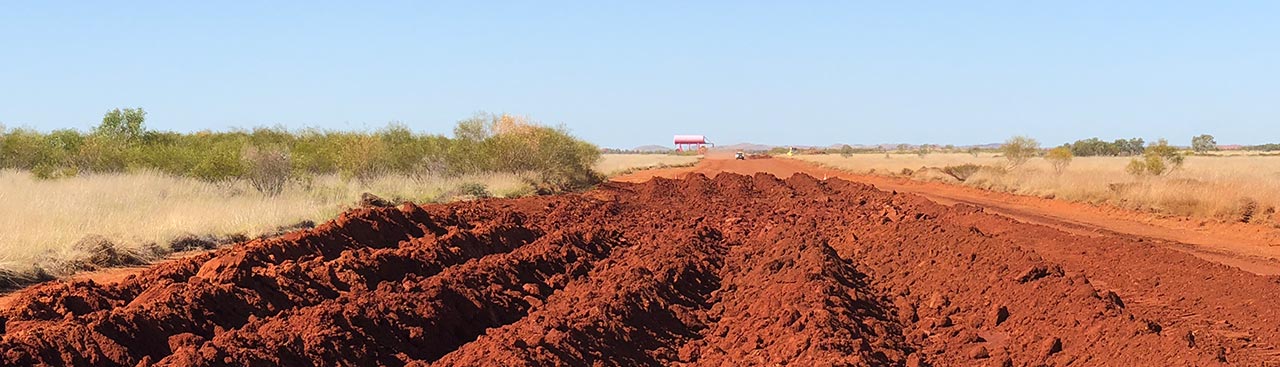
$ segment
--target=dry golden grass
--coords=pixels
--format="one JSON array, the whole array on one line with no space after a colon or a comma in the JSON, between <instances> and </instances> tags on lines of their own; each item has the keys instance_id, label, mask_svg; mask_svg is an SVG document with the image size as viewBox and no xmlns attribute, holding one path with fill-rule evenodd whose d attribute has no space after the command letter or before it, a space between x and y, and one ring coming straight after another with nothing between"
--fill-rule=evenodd
<instances>
[{"instance_id":1,"label":"dry golden grass","mask_svg":"<svg viewBox=\"0 0 1280 367\"><path fill-rule=\"evenodd\" d=\"M36 180L29 172L0 169L0 230L0 288L45 276L64 276L68 270L62 264L87 258L91 249L79 248L74 244L88 236L100 236L110 241L118 250L146 257L164 255L167 243L184 236L241 234L250 237L274 232L277 228L307 221L321 223L357 204L362 193L369 192L387 199L426 202L450 201L465 196L457 191L460 186L470 183L483 184L492 196L515 197L531 194L533 190L523 174L487 174L456 177L425 177L383 176L364 182L345 180L333 175L318 177L304 183L292 182L277 196L264 196L242 181L219 184L149 172L91 175L53 180ZM614 173L643 168L690 164L696 161L696 156L634 155L604 155L595 168L602 173Z\"/></svg>"},{"instance_id":2,"label":"dry golden grass","mask_svg":"<svg viewBox=\"0 0 1280 367\"><path fill-rule=\"evenodd\" d=\"M603 154L601 159L595 166L595 170L606 175L611 176L634 170L641 169L657 168L679 166L687 166L695 163L700 159L698 156L684 155L654 154Z\"/></svg>"},{"instance_id":3,"label":"dry golden grass","mask_svg":"<svg viewBox=\"0 0 1280 367\"><path fill-rule=\"evenodd\" d=\"M86 257L85 250L71 245L89 235L99 235L109 240L122 250L146 255L141 249L149 244L164 244L184 234L205 235L243 234L252 237L306 220L322 222L357 203L362 193L370 192L389 199L396 198L421 202L447 200L454 197L452 190L465 183L482 183L495 196L525 195L531 190L519 175L501 174L419 179L390 176L375 179L363 184L330 176L319 177L306 184L290 184L280 196L268 197L255 191L245 183L217 184L154 173L95 175L53 180L36 180L27 172L0 170L0 241L0 279L4 274L33 276L42 269L58 277L57 263Z\"/></svg>"},{"instance_id":4,"label":"dry golden grass","mask_svg":"<svg viewBox=\"0 0 1280 367\"><path fill-rule=\"evenodd\" d=\"M1274 212L1280 203L1280 156L1190 156L1182 168L1165 176L1139 178L1125 172L1130 157L1076 157L1061 175L1055 174L1050 164L1042 158L1033 159L1024 165L1009 171L983 170L968 178L961 184L997 191L1094 203L1104 203L1126 208L1178 215L1273 224L1280 219ZM836 155L808 155L795 158L853 172L900 176L903 169L918 170L922 167L943 167L969 163L990 166L1003 166L1006 160L991 154L972 155L959 153L923 156L899 154L856 154L847 158ZM951 181L949 177L939 177L935 173L928 175L917 174L912 178Z\"/></svg>"}]
</instances>

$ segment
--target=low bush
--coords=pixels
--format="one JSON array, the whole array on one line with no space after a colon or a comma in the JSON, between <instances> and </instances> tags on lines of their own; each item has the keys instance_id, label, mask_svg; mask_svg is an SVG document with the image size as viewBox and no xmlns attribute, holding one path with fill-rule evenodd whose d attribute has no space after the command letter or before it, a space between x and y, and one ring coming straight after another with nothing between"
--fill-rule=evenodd
<instances>
[{"instance_id":1,"label":"low bush","mask_svg":"<svg viewBox=\"0 0 1280 367\"><path fill-rule=\"evenodd\" d=\"M479 183L464 183L459 186L458 189L459 194L469 196L476 198L489 198L491 195L486 185Z\"/></svg>"},{"instance_id":2,"label":"low bush","mask_svg":"<svg viewBox=\"0 0 1280 367\"><path fill-rule=\"evenodd\" d=\"M1046 154L1045 159L1048 160L1057 174L1062 174L1075 156L1072 151L1068 146L1061 146L1049 150Z\"/></svg>"},{"instance_id":3,"label":"low bush","mask_svg":"<svg viewBox=\"0 0 1280 367\"><path fill-rule=\"evenodd\" d=\"M1039 142L1034 139L1023 136L1016 136L1007 140L999 149L1008 162L1009 168L1015 168L1020 166L1039 153L1040 149Z\"/></svg>"},{"instance_id":4,"label":"low bush","mask_svg":"<svg viewBox=\"0 0 1280 367\"><path fill-rule=\"evenodd\" d=\"M1177 170L1182 166L1185 161L1185 156L1180 153L1176 148L1169 145L1166 140L1160 139L1158 142L1146 148L1145 152L1142 157L1133 159L1129 163L1126 167L1126 172L1136 176L1157 176L1167 174Z\"/></svg>"},{"instance_id":5,"label":"low bush","mask_svg":"<svg viewBox=\"0 0 1280 367\"><path fill-rule=\"evenodd\" d=\"M275 196L281 193L290 177L291 165L289 152L280 148L261 148L251 145L246 147L243 156L244 164L246 168L245 175L247 180L254 189L267 196Z\"/></svg>"}]
</instances>

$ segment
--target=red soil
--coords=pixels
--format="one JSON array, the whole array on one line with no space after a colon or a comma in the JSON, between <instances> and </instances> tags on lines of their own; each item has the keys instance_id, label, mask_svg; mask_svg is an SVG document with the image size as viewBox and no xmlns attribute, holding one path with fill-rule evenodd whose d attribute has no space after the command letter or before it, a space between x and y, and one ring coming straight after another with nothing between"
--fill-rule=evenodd
<instances>
[{"instance_id":1,"label":"red soil","mask_svg":"<svg viewBox=\"0 0 1280 367\"><path fill-rule=\"evenodd\" d=\"M1280 284L1276 279L1209 262L1140 236L1082 236L986 213L971 205L942 206L917 195L885 192L863 184L798 175L782 180L769 175L721 175L610 184L585 194L435 205L356 209L316 228L165 263L110 285L84 280L45 283L20 292L0 313L0 365L204 366L221 365L349 365L353 366L546 365L1192 365L1276 363L1280 329Z\"/></svg>"},{"instance_id":2,"label":"red soil","mask_svg":"<svg viewBox=\"0 0 1280 367\"><path fill-rule=\"evenodd\" d=\"M694 166L640 171L613 179L625 182L642 182L654 177L678 178L691 173L700 173L711 176L724 172L749 175L765 172L782 178L801 173L820 178L838 178L873 185L880 189L918 194L936 202L949 205L963 203L982 207L988 212L1016 219L1020 221L1048 226L1078 235L1105 237L1118 233L1164 240L1169 247L1192 254L1200 258L1233 266L1261 275L1280 275L1280 228L1260 224L1228 223L1140 212L1104 205L1098 205L989 191L966 186L912 180L907 178L860 174L832 169L793 159L785 159L734 161L725 156L711 156Z\"/></svg>"}]
</instances>

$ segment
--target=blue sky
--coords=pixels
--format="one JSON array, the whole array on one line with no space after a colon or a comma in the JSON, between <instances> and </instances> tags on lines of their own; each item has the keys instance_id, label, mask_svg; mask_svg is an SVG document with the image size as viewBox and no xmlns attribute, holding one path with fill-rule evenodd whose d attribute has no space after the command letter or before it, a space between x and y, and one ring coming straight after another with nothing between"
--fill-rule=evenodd
<instances>
[{"instance_id":1,"label":"blue sky","mask_svg":"<svg viewBox=\"0 0 1280 367\"><path fill-rule=\"evenodd\" d=\"M182 131L267 126L373 129L398 120L420 131L448 133L455 121L478 111L523 113L546 123L563 124L581 137L611 148L670 143L673 133L706 134L712 141L820 145L836 143L989 143L1022 133L1051 145L1092 136L1161 138L1185 145L1193 134L1214 133L1220 143L1280 142L1280 2L1000 1L663 2L376 2L96 2L16 1L0 4L0 123L41 129L88 128L112 107L139 106L148 109L151 128Z\"/></svg>"}]
</instances>

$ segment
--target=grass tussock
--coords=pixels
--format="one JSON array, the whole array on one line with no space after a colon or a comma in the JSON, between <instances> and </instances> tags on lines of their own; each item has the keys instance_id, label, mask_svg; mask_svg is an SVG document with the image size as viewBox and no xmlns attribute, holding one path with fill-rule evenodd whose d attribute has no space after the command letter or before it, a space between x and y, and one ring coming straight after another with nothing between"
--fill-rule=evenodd
<instances>
[{"instance_id":1,"label":"grass tussock","mask_svg":"<svg viewBox=\"0 0 1280 367\"><path fill-rule=\"evenodd\" d=\"M899 176L904 171L917 172L922 167L936 167L957 179L960 184L995 191L1115 206L1144 211L1175 215L1280 226L1280 217L1275 214L1280 202L1280 156L1253 155L1187 156L1181 166L1162 175L1136 175L1126 170L1133 157L1077 157L1059 171L1050 160L1033 158L1017 168L1005 170L992 168L1004 166L1006 158L991 154L946 154L914 155L854 154L847 157L835 155L803 155L796 158L852 172Z\"/></svg>"}]
</instances>

